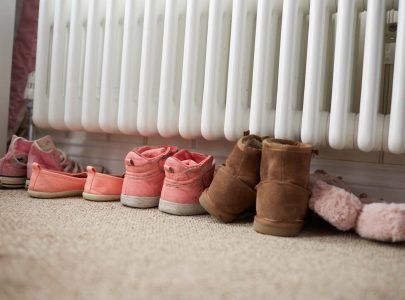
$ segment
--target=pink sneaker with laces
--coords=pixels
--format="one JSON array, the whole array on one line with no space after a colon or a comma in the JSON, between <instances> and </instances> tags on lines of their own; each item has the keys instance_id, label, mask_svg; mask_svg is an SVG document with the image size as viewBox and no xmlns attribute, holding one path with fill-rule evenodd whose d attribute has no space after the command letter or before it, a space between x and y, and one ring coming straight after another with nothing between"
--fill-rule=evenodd
<instances>
[{"instance_id":1,"label":"pink sneaker with laces","mask_svg":"<svg viewBox=\"0 0 405 300\"><path fill-rule=\"evenodd\" d=\"M97 172L95 168L91 166L87 166L87 177L83 193L82 195L84 199L94 201L119 201L124 179L123 176L115 175L110 175Z\"/></svg>"},{"instance_id":2,"label":"pink sneaker with laces","mask_svg":"<svg viewBox=\"0 0 405 300\"><path fill-rule=\"evenodd\" d=\"M28 154L30 149L33 142L28 140L24 138L13 135L8 151L3 158L0 159L0 186L8 188L23 188L26 180L27 174L27 168Z\"/></svg>"},{"instance_id":3,"label":"pink sneaker with laces","mask_svg":"<svg viewBox=\"0 0 405 300\"><path fill-rule=\"evenodd\" d=\"M137 208L149 208L158 206L164 178L164 164L167 158L173 155L177 150L177 148L173 146L144 146L142 147L136 148L128 153L125 159L125 163L126 171L121 196L121 203L124 205Z\"/></svg>"},{"instance_id":4,"label":"pink sneaker with laces","mask_svg":"<svg viewBox=\"0 0 405 300\"><path fill-rule=\"evenodd\" d=\"M51 137L48 135L36 140L32 144L28 157L27 172L27 179L26 186L28 186L32 171L32 164L35 162L39 164L43 168L48 170L61 171L68 173L75 173L84 172L85 170L84 166L74 161L69 159L64 151L57 149Z\"/></svg>"},{"instance_id":5,"label":"pink sneaker with laces","mask_svg":"<svg viewBox=\"0 0 405 300\"><path fill-rule=\"evenodd\" d=\"M161 194L159 205L159 210L168 213L176 215L193 215L207 213L199 203L199 198L204 189L208 187L212 181L215 168L215 164L213 156L194 152L190 152L186 150L181 150L173 156L167 159L164 166L165 172L165 178Z\"/></svg>"}]
</instances>

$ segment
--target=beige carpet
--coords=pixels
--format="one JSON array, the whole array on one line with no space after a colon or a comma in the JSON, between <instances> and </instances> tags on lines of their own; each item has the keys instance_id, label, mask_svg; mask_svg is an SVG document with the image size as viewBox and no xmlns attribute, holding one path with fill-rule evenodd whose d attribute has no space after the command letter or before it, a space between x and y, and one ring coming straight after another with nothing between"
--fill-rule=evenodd
<instances>
[{"instance_id":1,"label":"beige carpet","mask_svg":"<svg viewBox=\"0 0 405 300\"><path fill-rule=\"evenodd\" d=\"M299 238L278 238L254 233L251 222L245 222L227 225L218 223L208 216L188 217L178 217L164 214L155 209L139 210L122 207L119 203L95 203L85 201L79 198L43 200L29 198L23 190L0 190L0 299L227 299L405 299L405 246L383 244L360 239L353 233L340 233L322 222L313 219Z\"/></svg>"}]
</instances>

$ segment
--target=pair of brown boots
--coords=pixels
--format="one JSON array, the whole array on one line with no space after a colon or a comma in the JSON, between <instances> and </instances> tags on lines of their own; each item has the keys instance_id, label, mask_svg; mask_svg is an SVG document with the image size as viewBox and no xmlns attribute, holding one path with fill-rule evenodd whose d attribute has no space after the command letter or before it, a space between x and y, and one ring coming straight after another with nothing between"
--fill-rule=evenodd
<instances>
[{"instance_id":1,"label":"pair of brown boots","mask_svg":"<svg viewBox=\"0 0 405 300\"><path fill-rule=\"evenodd\" d=\"M311 156L314 151L311 145L285 140L267 138L263 139L255 135L247 135L240 139L227 159L225 164L219 168L210 187L203 192L200 198L200 204L213 216L223 222L231 222L235 220L245 212L256 207L256 215L254 221L254 228L257 232L279 236L297 236L302 229L308 208L308 200L310 195L308 188Z\"/></svg>"}]
</instances>

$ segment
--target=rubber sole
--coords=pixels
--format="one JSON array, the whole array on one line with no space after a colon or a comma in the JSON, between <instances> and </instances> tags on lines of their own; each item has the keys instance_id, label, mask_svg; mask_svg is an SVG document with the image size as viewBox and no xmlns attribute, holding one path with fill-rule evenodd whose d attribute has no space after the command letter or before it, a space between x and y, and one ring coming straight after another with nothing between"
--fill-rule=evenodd
<instances>
[{"instance_id":1,"label":"rubber sole","mask_svg":"<svg viewBox=\"0 0 405 300\"><path fill-rule=\"evenodd\" d=\"M81 196L83 191L81 190L74 190L58 192L45 192L35 191L28 189L28 193L31 197L38 198L47 198L45 199L54 198L68 197L75 196Z\"/></svg>"},{"instance_id":2,"label":"rubber sole","mask_svg":"<svg viewBox=\"0 0 405 300\"><path fill-rule=\"evenodd\" d=\"M159 196L157 197L149 197L133 196L121 194L120 199L121 203L126 206L136 208L150 208L157 207L159 204Z\"/></svg>"},{"instance_id":3,"label":"rubber sole","mask_svg":"<svg viewBox=\"0 0 405 300\"><path fill-rule=\"evenodd\" d=\"M24 188L24 184L26 179L26 177L14 177L4 176L0 176L0 186L6 188Z\"/></svg>"},{"instance_id":4,"label":"rubber sole","mask_svg":"<svg viewBox=\"0 0 405 300\"><path fill-rule=\"evenodd\" d=\"M161 198L159 202L159 210L163 212L175 215L179 215L183 216L192 215L206 214L207 212L206 211L199 203L195 204L182 204L169 201L165 200Z\"/></svg>"},{"instance_id":5,"label":"rubber sole","mask_svg":"<svg viewBox=\"0 0 405 300\"><path fill-rule=\"evenodd\" d=\"M82 195L85 200L94 201L101 201L99 202L106 201L119 201L120 199L120 195L100 195L83 192Z\"/></svg>"},{"instance_id":6,"label":"rubber sole","mask_svg":"<svg viewBox=\"0 0 405 300\"><path fill-rule=\"evenodd\" d=\"M303 227L303 223L278 223L276 224L269 221L261 218L255 217L253 226L255 231L264 234L276 236L289 237L293 237L299 235Z\"/></svg>"}]
</instances>

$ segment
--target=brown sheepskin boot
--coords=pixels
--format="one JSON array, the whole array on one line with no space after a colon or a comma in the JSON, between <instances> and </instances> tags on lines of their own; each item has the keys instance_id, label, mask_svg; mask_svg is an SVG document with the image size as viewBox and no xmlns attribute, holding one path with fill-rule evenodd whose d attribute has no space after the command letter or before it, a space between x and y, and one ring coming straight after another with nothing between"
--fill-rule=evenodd
<instances>
[{"instance_id":1,"label":"brown sheepskin boot","mask_svg":"<svg viewBox=\"0 0 405 300\"><path fill-rule=\"evenodd\" d=\"M230 222L234 220L247 210L255 208L256 196L255 187L261 179L259 175L262 146L262 139L255 135L247 135L238 140L232 151L228 157L225 164L219 167L210 186L202 194L199 199L200 203L205 209L209 213L217 219L223 222Z\"/></svg>"},{"instance_id":2,"label":"brown sheepskin boot","mask_svg":"<svg viewBox=\"0 0 405 300\"><path fill-rule=\"evenodd\" d=\"M278 139L267 139L263 141L263 146L260 173L261 180L257 187L256 215L254 222L254 229L261 233L279 236L297 236L303 227L308 208L308 201L310 194L308 188L311 156L313 152L312 146L308 144Z\"/></svg>"}]
</instances>

